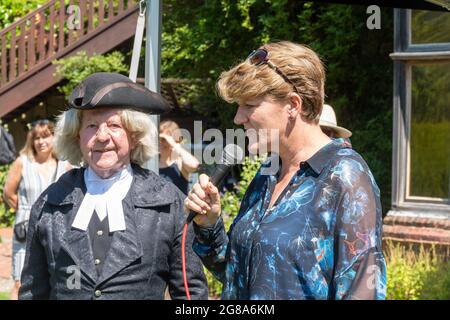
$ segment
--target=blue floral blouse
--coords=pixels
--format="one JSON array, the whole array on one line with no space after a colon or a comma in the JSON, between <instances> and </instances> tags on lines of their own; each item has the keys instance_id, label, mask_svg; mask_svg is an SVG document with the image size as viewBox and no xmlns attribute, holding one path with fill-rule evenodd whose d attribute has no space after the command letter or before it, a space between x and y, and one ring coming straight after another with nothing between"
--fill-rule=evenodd
<instances>
[{"instance_id":1,"label":"blue floral blouse","mask_svg":"<svg viewBox=\"0 0 450 320\"><path fill-rule=\"evenodd\" d=\"M301 163L299 169L273 206L268 210L270 199L277 181L278 173L263 175L263 169L270 167L274 157L269 158L261 167L251 183L242 201L240 210L227 235L221 218L212 228L201 228L194 224L196 236L193 247L206 266L223 284L222 299L384 299L386 290L386 263L381 249L382 231L382 218L379 189L365 161L342 139L336 139L325 146L305 162Z\"/></svg>"}]
</instances>

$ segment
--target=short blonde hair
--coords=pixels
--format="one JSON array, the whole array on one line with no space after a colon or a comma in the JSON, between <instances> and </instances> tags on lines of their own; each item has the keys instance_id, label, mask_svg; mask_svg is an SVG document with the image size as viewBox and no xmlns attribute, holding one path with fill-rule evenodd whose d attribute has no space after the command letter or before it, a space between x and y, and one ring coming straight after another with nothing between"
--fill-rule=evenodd
<instances>
[{"instance_id":1,"label":"short blonde hair","mask_svg":"<svg viewBox=\"0 0 450 320\"><path fill-rule=\"evenodd\" d=\"M21 149L19 153L26 156L29 160L34 161L37 153L34 147L34 140L36 136L40 135L44 137L53 136L54 134L55 127L54 123L48 120L38 120L31 128L28 132L27 135L24 147ZM53 157L57 158L55 153L55 149L53 147L52 152Z\"/></svg>"},{"instance_id":2,"label":"short blonde hair","mask_svg":"<svg viewBox=\"0 0 450 320\"><path fill-rule=\"evenodd\" d=\"M302 99L302 115L306 120L318 122L324 101L325 70L322 62L318 55L312 50L306 46L286 41L281 41L267 44L262 47L268 51L269 60L280 69L295 86ZM268 96L278 101L285 101L294 90L292 84L288 83L276 72L266 64L256 65L252 65L247 59L233 67L229 70L222 73L217 84L217 89L220 96L229 103L246 101L262 97Z\"/></svg>"},{"instance_id":3,"label":"short blonde hair","mask_svg":"<svg viewBox=\"0 0 450 320\"><path fill-rule=\"evenodd\" d=\"M135 142L136 146L132 151L130 157L132 162L142 166L153 156L157 154L157 147L153 144L157 133L156 128L147 114L137 111L129 109L122 109L120 113L122 123L127 131ZM58 118L55 131L55 148L58 155L61 159L66 160L75 165L83 164L83 158L79 144L79 135L82 119L82 110L74 109L69 109L61 114Z\"/></svg>"}]
</instances>

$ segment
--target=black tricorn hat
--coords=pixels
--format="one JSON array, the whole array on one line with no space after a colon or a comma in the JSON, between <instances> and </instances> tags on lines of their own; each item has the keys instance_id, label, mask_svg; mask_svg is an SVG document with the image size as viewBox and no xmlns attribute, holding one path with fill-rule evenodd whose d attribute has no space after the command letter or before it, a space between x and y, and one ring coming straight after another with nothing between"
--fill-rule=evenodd
<instances>
[{"instance_id":1,"label":"black tricorn hat","mask_svg":"<svg viewBox=\"0 0 450 320\"><path fill-rule=\"evenodd\" d=\"M150 114L161 114L170 110L170 105L161 95L150 90L134 82L126 76L116 73L99 72L91 75L86 78L77 86L73 90L69 98L69 107L82 110L94 109L102 107L113 107L136 110Z\"/></svg>"}]
</instances>

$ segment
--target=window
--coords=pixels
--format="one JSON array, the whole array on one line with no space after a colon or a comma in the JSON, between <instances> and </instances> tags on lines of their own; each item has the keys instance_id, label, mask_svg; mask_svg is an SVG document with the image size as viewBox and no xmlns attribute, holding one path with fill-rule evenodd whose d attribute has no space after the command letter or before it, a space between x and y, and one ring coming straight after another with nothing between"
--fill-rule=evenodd
<instances>
[{"instance_id":1,"label":"window","mask_svg":"<svg viewBox=\"0 0 450 320\"><path fill-rule=\"evenodd\" d=\"M411 90L411 116L410 120L409 171L408 197L426 197L449 202L450 176L450 62L442 64L418 65L412 65Z\"/></svg>"},{"instance_id":2,"label":"window","mask_svg":"<svg viewBox=\"0 0 450 320\"><path fill-rule=\"evenodd\" d=\"M390 56L394 61L394 117L392 210L421 215L425 214L450 216L450 12L394 9L395 20L394 51Z\"/></svg>"}]
</instances>

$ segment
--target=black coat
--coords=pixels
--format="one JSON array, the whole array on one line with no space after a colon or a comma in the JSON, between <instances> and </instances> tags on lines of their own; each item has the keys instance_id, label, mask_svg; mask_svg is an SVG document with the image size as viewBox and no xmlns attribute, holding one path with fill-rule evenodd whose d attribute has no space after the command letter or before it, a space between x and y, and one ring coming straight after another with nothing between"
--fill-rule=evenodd
<instances>
[{"instance_id":1,"label":"black coat","mask_svg":"<svg viewBox=\"0 0 450 320\"><path fill-rule=\"evenodd\" d=\"M172 184L164 180L149 170L133 165L133 182L129 192L123 201L126 230L114 232L110 248L103 266L101 275L97 276L88 231L81 231L71 226L86 191L84 180L84 169L73 169L65 174L42 194L32 208L27 238L25 263L21 279L22 285L19 292L19 299L164 299L165 289L167 285L172 299L186 299L183 281L181 255L182 228L185 218L183 211L183 194ZM191 299L207 299L207 285L201 262L192 249L193 235L192 227L190 225L186 243L187 273Z\"/></svg>"}]
</instances>

